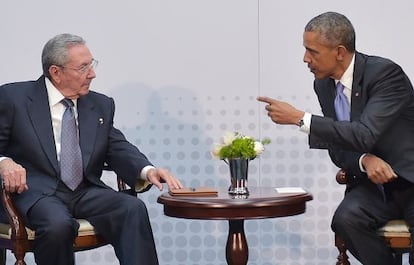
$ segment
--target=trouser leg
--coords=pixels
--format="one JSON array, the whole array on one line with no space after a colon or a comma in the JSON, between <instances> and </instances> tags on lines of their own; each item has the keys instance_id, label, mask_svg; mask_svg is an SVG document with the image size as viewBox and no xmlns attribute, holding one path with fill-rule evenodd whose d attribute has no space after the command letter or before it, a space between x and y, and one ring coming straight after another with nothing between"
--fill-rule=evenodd
<instances>
[{"instance_id":1,"label":"trouser leg","mask_svg":"<svg viewBox=\"0 0 414 265\"><path fill-rule=\"evenodd\" d=\"M94 226L98 232L104 236L113 246L121 265L158 265L158 260L152 231L146 207L144 203L139 198L110 190L97 187L91 187L88 192L84 194L77 204L82 207L75 206L75 215L89 220ZM93 201L93 204L86 203Z\"/></svg>"},{"instance_id":2,"label":"trouser leg","mask_svg":"<svg viewBox=\"0 0 414 265\"><path fill-rule=\"evenodd\" d=\"M391 201L385 202L381 193L378 189L376 185L369 183L364 183L353 188L345 195L344 199L338 207L334 215L332 223L332 228L344 241L350 252L364 265L387 265L394 264L394 257L391 250L386 244L384 240L376 233L377 229L391 219L398 218L399 214L398 207Z\"/></svg>"},{"instance_id":3,"label":"trouser leg","mask_svg":"<svg viewBox=\"0 0 414 265\"><path fill-rule=\"evenodd\" d=\"M73 241L77 234L79 226L75 219L72 218L66 206L57 197L44 197L35 203L28 212L26 221L28 226L35 230L36 236L34 242L34 257L37 265L73 265L74 263Z\"/></svg>"},{"instance_id":4,"label":"trouser leg","mask_svg":"<svg viewBox=\"0 0 414 265\"><path fill-rule=\"evenodd\" d=\"M403 209L404 217L409 227L409 228L411 235L411 242L414 242L414 195L413 197L414 191L414 187L408 189L401 192L394 192L393 195L399 207ZM413 245L409 253L409 264L414 265L414 252Z\"/></svg>"}]
</instances>

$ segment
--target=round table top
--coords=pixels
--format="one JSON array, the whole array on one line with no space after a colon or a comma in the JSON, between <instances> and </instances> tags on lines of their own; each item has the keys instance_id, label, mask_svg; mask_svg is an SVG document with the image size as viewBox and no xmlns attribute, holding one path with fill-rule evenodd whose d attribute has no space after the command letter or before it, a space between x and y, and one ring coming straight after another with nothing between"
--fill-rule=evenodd
<instances>
[{"instance_id":1,"label":"round table top","mask_svg":"<svg viewBox=\"0 0 414 265\"><path fill-rule=\"evenodd\" d=\"M298 193L278 193L273 187L249 187L249 196L242 195L236 196L228 194L227 189L218 189L218 196L198 197L200 196L172 196L167 192L160 195L157 201L164 205L164 212L166 216L194 219L217 219L236 220L268 218L295 215L304 213L306 208L306 202L312 200L312 195L306 192Z\"/></svg>"}]
</instances>

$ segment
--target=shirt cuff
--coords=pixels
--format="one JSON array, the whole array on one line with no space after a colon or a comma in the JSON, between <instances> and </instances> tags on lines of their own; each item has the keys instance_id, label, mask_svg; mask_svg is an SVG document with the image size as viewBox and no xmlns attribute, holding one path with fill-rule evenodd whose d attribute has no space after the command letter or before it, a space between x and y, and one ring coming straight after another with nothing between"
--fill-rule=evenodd
<instances>
[{"instance_id":1,"label":"shirt cuff","mask_svg":"<svg viewBox=\"0 0 414 265\"><path fill-rule=\"evenodd\" d=\"M361 155L359 159L359 165L361 172L366 173L366 170L362 164L362 159L368 154L366 153L365 153Z\"/></svg>"},{"instance_id":2,"label":"shirt cuff","mask_svg":"<svg viewBox=\"0 0 414 265\"><path fill-rule=\"evenodd\" d=\"M148 165L150 166L145 166L141 171L139 178L145 181L148 181L147 176L148 171L151 169L155 169L155 167L153 166Z\"/></svg>"},{"instance_id":3,"label":"shirt cuff","mask_svg":"<svg viewBox=\"0 0 414 265\"><path fill-rule=\"evenodd\" d=\"M311 123L312 114L310 113L305 112L305 113L302 120L303 120L303 125L299 127L300 131L304 132L308 134L310 133L310 129Z\"/></svg>"}]
</instances>

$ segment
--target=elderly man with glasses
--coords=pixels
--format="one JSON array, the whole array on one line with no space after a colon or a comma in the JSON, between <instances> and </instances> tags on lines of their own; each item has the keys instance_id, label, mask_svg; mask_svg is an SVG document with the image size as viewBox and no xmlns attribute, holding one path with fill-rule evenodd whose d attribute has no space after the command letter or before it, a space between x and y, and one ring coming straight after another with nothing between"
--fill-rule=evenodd
<instances>
[{"instance_id":1,"label":"elderly man with glasses","mask_svg":"<svg viewBox=\"0 0 414 265\"><path fill-rule=\"evenodd\" d=\"M154 167L144 154L137 148L127 141L121 132L113 127L114 109L114 99L88 89L95 76L96 61L81 37L70 34L60 34L48 41L44 47L42 55L43 74L38 80L6 84L0 87L0 174L4 189L12 193L17 207L29 227L37 232L33 251L37 265L74 265L74 255L72 245L78 230L77 218L87 219L106 240L113 245L117 257L122 265L157 265L158 261L148 214L144 203L138 198L114 191L103 183L100 178L105 163L115 171L130 187L136 187L138 183L147 186L152 184L162 190L163 186L161 182L166 182L169 189L182 188L182 183L165 169Z\"/></svg>"}]
</instances>

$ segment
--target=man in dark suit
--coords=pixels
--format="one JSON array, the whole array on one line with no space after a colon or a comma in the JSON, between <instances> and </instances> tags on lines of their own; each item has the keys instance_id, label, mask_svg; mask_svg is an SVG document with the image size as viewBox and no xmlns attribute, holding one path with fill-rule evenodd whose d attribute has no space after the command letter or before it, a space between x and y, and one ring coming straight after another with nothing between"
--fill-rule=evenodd
<instances>
[{"instance_id":1,"label":"man in dark suit","mask_svg":"<svg viewBox=\"0 0 414 265\"><path fill-rule=\"evenodd\" d=\"M414 143L414 95L412 85L400 66L387 59L375 56L369 56L355 51L355 33L352 25L346 17L334 12L328 12L315 17L306 25L303 37L305 49L304 61L315 76L314 87L324 116L313 115L300 110L287 103L267 97L258 97L259 101L265 102L269 117L276 123L298 125L301 131L309 133L309 144L311 148L328 149L332 161L355 179L347 188L346 195L334 214L332 225L333 230L342 237L352 254L365 265L387 265L394 264L393 255L383 239L376 235L376 230L391 219L404 218L412 230L414 226ZM343 102L348 108L334 107L342 92L346 98ZM410 252L410 264L414 264L414 254ZM339 116L342 112L346 116Z\"/></svg>"},{"instance_id":2,"label":"man in dark suit","mask_svg":"<svg viewBox=\"0 0 414 265\"><path fill-rule=\"evenodd\" d=\"M74 256L72 245L79 226L74 218L83 218L89 220L100 234L112 245L121 265L157 265L158 260L148 214L144 203L138 198L114 191L103 183L100 178L105 163L110 166L129 186L145 188L153 184L162 190L162 182L166 182L170 189L181 188L183 184L166 170L154 167L138 149L127 141L121 132L113 127L114 109L114 100L106 96L89 90L89 85L95 77L95 68L97 63L82 38L71 34L60 34L48 41L44 47L42 55L43 74L37 81L19 82L0 86L0 172L3 188L13 193L13 198L18 209L25 219L27 225L35 231L34 255L37 265L74 265ZM65 110L71 110L73 124L78 128L73 137L79 144L71 144L81 150L77 163L80 167L79 180L73 185L60 177L64 174L63 163L63 153L67 147L63 144L64 133L68 129L62 129ZM72 170L76 166L68 166ZM69 174L75 175L75 171Z\"/></svg>"}]
</instances>

